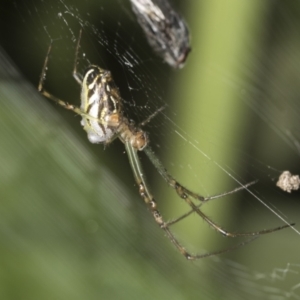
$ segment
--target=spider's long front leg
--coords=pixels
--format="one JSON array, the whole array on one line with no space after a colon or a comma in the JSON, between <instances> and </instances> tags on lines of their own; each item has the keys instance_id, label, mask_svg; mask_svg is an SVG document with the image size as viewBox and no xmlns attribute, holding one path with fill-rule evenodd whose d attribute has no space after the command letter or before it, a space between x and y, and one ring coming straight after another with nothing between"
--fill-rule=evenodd
<instances>
[{"instance_id":1,"label":"spider's long front leg","mask_svg":"<svg viewBox=\"0 0 300 300\"><path fill-rule=\"evenodd\" d=\"M77 41L76 49L75 54L74 65L72 75L73 73L73 77L80 86L82 85L82 79L81 81L80 76L77 71L78 58L79 52L80 44L82 33L82 29L80 29L79 34Z\"/></svg>"},{"instance_id":2,"label":"spider's long front leg","mask_svg":"<svg viewBox=\"0 0 300 300\"><path fill-rule=\"evenodd\" d=\"M214 229L223 235L228 237L249 236L256 236L280 230L295 225L293 224L289 224L281 226L274 228L262 230L254 232L233 233L226 230L221 227L214 222L199 209L199 205L194 204L194 202L189 198L191 197L197 200L199 200L203 203L213 199L227 195L237 191L245 188L243 187L239 188L232 191L215 196L206 198L200 195L193 192L186 188L173 178L167 171L159 159L155 154L151 148L147 145L144 150L150 160L164 179L177 193L192 209L191 211L182 216L177 219L165 224L167 227L183 219L188 216L193 212L195 212ZM253 185L256 181L247 184L247 186Z\"/></svg>"},{"instance_id":3,"label":"spider's long front leg","mask_svg":"<svg viewBox=\"0 0 300 300\"><path fill-rule=\"evenodd\" d=\"M55 102L66 109L74 111L77 114L82 116L86 116L86 114L79 108L73 105L71 105L64 101L54 96L44 89L44 83L46 75L47 65L48 67L48 62L52 47L52 43L51 43L48 49L47 53L42 70L38 86L38 91L43 95L49 99Z\"/></svg>"},{"instance_id":4,"label":"spider's long front leg","mask_svg":"<svg viewBox=\"0 0 300 300\"><path fill-rule=\"evenodd\" d=\"M54 96L44 89L44 82L46 74L47 64L48 66L48 61L52 46L52 44L51 43L48 49L46 57L40 77L39 83L38 86L38 90L42 95L58 104L64 108L72 111L81 116L91 120L95 120L100 122L100 120L91 116L88 114L84 112L78 107L74 105L68 103ZM74 78L80 83L79 77L74 73L77 69L74 69L73 74Z\"/></svg>"},{"instance_id":5,"label":"spider's long front leg","mask_svg":"<svg viewBox=\"0 0 300 300\"><path fill-rule=\"evenodd\" d=\"M231 251L244 245L252 241L258 237L255 237L251 239L228 248L218 251L201 254L193 255L188 252L179 242L169 228L167 223L163 219L159 211L158 210L156 202L150 192L146 183L144 173L138 157L137 151L129 142L125 142L125 147L134 176L139 188L139 192L144 201L147 205L153 216L156 222L165 232L167 236L179 251L183 255L190 260L194 260L202 258L221 254L226 252Z\"/></svg>"}]
</instances>

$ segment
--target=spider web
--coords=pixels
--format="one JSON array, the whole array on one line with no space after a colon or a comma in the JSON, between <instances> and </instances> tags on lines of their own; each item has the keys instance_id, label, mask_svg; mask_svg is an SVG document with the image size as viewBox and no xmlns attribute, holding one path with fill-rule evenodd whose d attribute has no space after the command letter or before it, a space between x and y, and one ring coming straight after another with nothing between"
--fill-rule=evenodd
<instances>
[{"instance_id":1,"label":"spider web","mask_svg":"<svg viewBox=\"0 0 300 300\"><path fill-rule=\"evenodd\" d=\"M167 104L165 109L143 128L149 133L152 146L171 174L186 186L206 196L221 193L258 179L258 183L248 189L205 205L203 209L214 221L233 231L253 231L298 221L299 202L295 191L291 196L276 189L276 181L281 171L288 169L294 174L300 173L294 162L299 160L298 102L299 48L297 31L300 7L294 4L252 2L249 6L233 0L223 4L216 2L196 4L192 1L178 1L173 5L184 14L192 34L192 50L183 69L174 71L153 53L137 23L128 1L34 1L4 2L3 28L10 28L2 32L1 44L27 80L36 87L49 43L54 42L46 77L46 88L53 94L70 103L79 105L80 89L72 77L76 41L81 27L83 32L80 50L79 73L83 74L86 67L91 63L111 71L124 99L125 116L140 124L156 110ZM299 237L297 227L267 235L233 252L192 263L185 261L168 242L149 215L138 195L122 144L117 141L105 149L100 145L89 145L78 118L56 106L51 110L46 99L31 101L29 111L15 100L1 106L10 109L15 119L11 126L5 125L6 116L1 118L3 135L18 141L16 148L23 149L19 134L30 131L32 141L37 135L34 152L27 154L30 161L26 167L25 178L41 167L41 173L35 173L45 188L54 188L43 194L42 188L29 185L23 186L26 193L10 197L3 192L3 199L12 200L12 204L3 206L1 232L4 248L1 262L3 275L3 299L14 299L9 283L30 286L19 291L35 300L32 287L37 285L36 300L49 293L50 298L98 298L99 294L108 299L147 298L163 298L186 299L200 296L204 299L299 299L300 268L298 255ZM193 252L218 250L242 242L222 238L196 216L192 216L174 228L177 237ZM141 159L160 209L167 220L180 215L189 210L166 185L141 153ZM3 147L1 156L9 176L3 176L3 182L18 174L6 158L12 154L12 161L17 161L13 151ZM52 151L49 156L58 164L55 172L49 159L46 166L42 165L44 151ZM18 276L16 264L6 262L16 258L24 270ZM31 121L18 133L23 118ZM25 179L21 175L17 182L20 190ZM69 170L65 179L62 168ZM49 172L51 181L43 180ZM46 275L40 280L40 269ZM61 272L60 284L55 278ZM80 189L72 184L80 181ZM29 256L22 257L23 253L33 253ZM16 117L19 110L22 118Z\"/></svg>"}]
</instances>

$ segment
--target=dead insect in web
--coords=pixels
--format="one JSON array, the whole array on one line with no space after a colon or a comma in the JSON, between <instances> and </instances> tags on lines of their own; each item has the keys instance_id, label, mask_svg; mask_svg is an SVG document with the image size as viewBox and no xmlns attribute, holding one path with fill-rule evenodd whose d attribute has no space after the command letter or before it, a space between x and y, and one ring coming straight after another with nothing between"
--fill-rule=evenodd
<instances>
[{"instance_id":1,"label":"dead insect in web","mask_svg":"<svg viewBox=\"0 0 300 300\"><path fill-rule=\"evenodd\" d=\"M289 171L285 171L283 172L282 172L276 184L276 185L284 191L290 193L294 190L298 190L300 185L300 180L299 175L292 175Z\"/></svg>"},{"instance_id":2,"label":"dead insect in web","mask_svg":"<svg viewBox=\"0 0 300 300\"><path fill-rule=\"evenodd\" d=\"M168 64L174 68L182 68L191 49L190 46L190 39L188 27L182 17L175 11L167 0L131 0L132 8L137 17L137 19L145 34L149 44L157 54L161 56Z\"/></svg>"}]
</instances>

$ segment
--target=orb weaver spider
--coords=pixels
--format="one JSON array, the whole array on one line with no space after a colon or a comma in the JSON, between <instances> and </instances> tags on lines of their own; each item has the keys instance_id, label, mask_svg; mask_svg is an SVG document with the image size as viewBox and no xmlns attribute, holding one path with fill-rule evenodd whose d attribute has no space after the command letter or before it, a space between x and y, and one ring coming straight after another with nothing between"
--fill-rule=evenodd
<instances>
[{"instance_id":1,"label":"orb weaver spider","mask_svg":"<svg viewBox=\"0 0 300 300\"><path fill-rule=\"evenodd\" d=\"M86 72L82 81L77 71L78 55L82 30L80 30L75 52L75 58L73 72L73 77L81 86L81 104L80 108L66 102L52 95L44 89L45 75L52 46L52 41L49 47L44 63L39 81L38 90L41 94L65 108L74 112L82 117L81 125L87 133L88 138L91 143L102 143L106 145L118 138L124 143L134 177L139 189L139 193L150 210L155 221L164 231L169 239L173 243L180 253L190 260L194 260L202 258L216 255L230 251L248 243L260 235L269 233L283 229L292 226L293 224L284 225L279 227L252 232L236 233L229 232L218 225L200 210L200 206L210 200L226 196L234 193L255 183L256 181L247 184L231 191L209 197L202 196L191 191L182 185L169 174L159 159L149 145L149 138L147 133L140 128L147 123L157 114L162 110L162 108L153 113L147 120L140 124L140 126L136 126L123 115L122 100L119 90L114 81L110 72L95 65L90 65ZM213 252L192 255L183 247L171 231L169 227L190 215L193 211L198 215L214 229L218 232L227 237L234 237L249 236L253 237L246 241L229 248ZM189 212L174 220L166 222L158 210L157 205L147 185L142 167L138 155L138 151L144 151L151 162L168 185L175 190L178 196L186 202L191 209ZM200 204L195 204L191 198L200 202Z\"/></svg>"}]
</instances>

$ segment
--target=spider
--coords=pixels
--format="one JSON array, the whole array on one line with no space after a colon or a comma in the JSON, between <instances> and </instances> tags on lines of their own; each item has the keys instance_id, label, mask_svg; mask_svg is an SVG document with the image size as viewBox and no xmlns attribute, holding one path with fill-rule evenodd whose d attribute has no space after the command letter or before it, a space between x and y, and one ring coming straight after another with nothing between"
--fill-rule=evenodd
<instances>
[{"instance_id":1,"label":"spider","mask_svg":"<svg viewBox=\"0 0 300 300\"><path fill-rule=\"evenodd\" d=\"M147 133L141 129L141 126L147 123L157 114L163 109L158 110L139 126L137 126L123 115L122 100L119 90L112 77L111 72L94 65L89 66L82 80L77 72L78 55L82 30L80 30L75 52L75 56L73 72L73 77L81 86L81 104L80 108L66 102L52 95L44 89L45 75L52 46L52 41L49 47L44 63L39 81L38 90L41 94L65 108L74 112L82 117L81 124L87 133L88 138L91 143L101 143L106 145L118 138L124 143L134 177L139 189L139 193L148 207L155 221L179 251L183 255L189 260L193 260L216 255L235 249L250 242L260 235L273 232L294 225L290 224L270 229L261 230L256 232L234 233L228 231L218 225L200 210L200 206L210 200L218 198L234 193L255 183L256 181L247 184L231 191L209 197L205 197L195 193L183 186L170 175L165 168L150 146L149 137ZM198 215L214 229L224 236L229 237L252 236L248 240L232 247L217 251L194 255L189 253L179 242L170 229L170 226L189 216L193 211ZM158 210L157 205L147 185L141 163L138 155L138 151L144 151L158 172L170 187L174 189L179 197L184 200L191 209L189 212L174 220L166 222ZM190 198L201 202L196 205Z\"/></svg>"}]
</instances>

